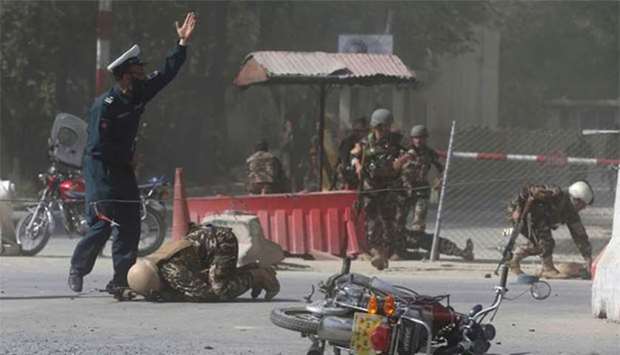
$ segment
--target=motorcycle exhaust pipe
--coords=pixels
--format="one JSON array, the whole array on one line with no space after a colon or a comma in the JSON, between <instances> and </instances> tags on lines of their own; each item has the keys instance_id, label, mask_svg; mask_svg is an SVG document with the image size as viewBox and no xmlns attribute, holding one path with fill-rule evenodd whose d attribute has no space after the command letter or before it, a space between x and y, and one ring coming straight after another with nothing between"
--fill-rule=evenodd
<instances>
[{"instance_id":1,"label":"motorcycle exhaust pipe","mask_svg":"<svg viewBox=\"0 0 620 355\"><path fill-rule=\"evenodd\" d=\"M351 341L353 325L353 319L348 317L326 316L320 321L317 333L318 337L331 343L334 344L345 347L349 347Z\"/></svg>"}]
</instances>

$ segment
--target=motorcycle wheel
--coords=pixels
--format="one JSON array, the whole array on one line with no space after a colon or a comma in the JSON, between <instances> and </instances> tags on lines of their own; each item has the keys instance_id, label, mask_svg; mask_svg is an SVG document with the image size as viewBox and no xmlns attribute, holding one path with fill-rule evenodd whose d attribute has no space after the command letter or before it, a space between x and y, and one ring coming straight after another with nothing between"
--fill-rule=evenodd
<instances>
[{"instance_id":1,"label":"motorcycle wheel","mask_svg":"<svg viewBox=\"0 0 620 355\"><path fill-rule=\"evenodd\" d=\"M50 227L50 223L45 212L39 212L39 213L33 224L33 229L34 233L27 231L27 228L34 215L33 211L25 216L21 218L16 227L16 238L21 248L21 255L28 256L33 256L39 253L47 244L51 235Z\"/></svg>"},{"instance_id":2,"label":"motorcycle wheel","mask_svg":"<svg viewBox=\"0 0 620 355\"><path fill-rule=\"evenodd\" d=\"M146 210L146 216L141 222L141 230L140 241L138 247L138 256L143 257L155 252L163 243L166 235L166 225L164 217L159 213L147 205Z\"/></svg>"},{"instance_id":3,"label":"motorcycle wheel","mask_svg":"<svg viewBox=\"0 0 620 355\"><path fill-rule=\"evenodd\" d=\"M283 308L275 308L272 310L270 318L273 324L282 328L299 332L306 334L316 334L319 326L320 318L308 310L304 307L285 307Z\"/></svg>"}]
</instances>

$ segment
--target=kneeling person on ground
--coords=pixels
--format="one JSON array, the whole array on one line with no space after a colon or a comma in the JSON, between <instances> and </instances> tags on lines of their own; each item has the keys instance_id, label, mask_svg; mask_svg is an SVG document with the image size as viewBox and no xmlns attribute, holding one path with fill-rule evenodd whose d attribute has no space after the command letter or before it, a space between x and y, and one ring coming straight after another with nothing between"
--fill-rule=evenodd
<instances>
[{"instance_id":1,"label":"kneeling person on ground","mask_svg":"<svg viewBox=\"0 0 620 355\"><path fill-rule=\"evenodd\" d=\"M238 249L238 241L230 228L206 224L193 227L183 240L169 241L154 253L138 261L129 271L128 278L129 288L151 300L204 302L233 300L252 288L252 297L256 298L265 289L265 299L270 300L279 292L280 286L273 269L257 267L237 267Z\"/></svg>"},{"instance_id":2,"label":"kneeling person on ground","mask_svg":"<svg viewBox=\"0 0 620 355\"><path fill-rule=\"evenodd\" d=\"M459 248L457 244L445 238L438 237L438 243L439 253L444 255L461 257L466 261L474 261L474 245L472 240L468 238L466 241L466 245L464 249ZM406 229L402 230L405 236L407 248L413 249L417 248L422 249L430 253L432 248L433 239L433 235L428 233L413 230Z\"/></svg>"},{"instance_id":3,"label":"kneeling person on ground","mask_svg":"<svg viewBox=\"0 0 620 355\"><path fill-rule=\"evenodd\" d=\"M588 236L578 213L593 202L593 190L586 181L577 181L570 186L567 192L554 185L526 185L511 204L512 219L516 226L521 218L526 218L520 231L528 240L528 244L517 247L510 262L510 267L514 274L522 274L520 263L523 258L532 255L540 255L542 259L542 269L539 276L549 278L566 278L555 267L553 261L553 254L555 243L551 231L556 229L561 224L566 224L572 238L585 261L585 267L588 274L592 263L591 248ZM525 210L529 217L521 215Z\"/></svg>"}]
</instances>

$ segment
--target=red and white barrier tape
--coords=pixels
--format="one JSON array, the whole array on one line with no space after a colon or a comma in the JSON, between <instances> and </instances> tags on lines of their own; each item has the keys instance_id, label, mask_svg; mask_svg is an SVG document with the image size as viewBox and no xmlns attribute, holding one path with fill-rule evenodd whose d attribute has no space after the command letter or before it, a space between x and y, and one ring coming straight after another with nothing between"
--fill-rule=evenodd
<instances>
[{"instance_id":1,"label":"red and white barrier tape","mask_svg":"<svg viewBox=\"0 0 620 355\"><path fill-rule=\"evenodd\" d=\"M551 165L589 165L612 166L620 165L620 159L587 158L575 157L567 157L559 153L554 153L547 155L534 155L512 154L488 152L462 152L454 151L452 156L455 158L480 160L501 161L528 161L537 162L542 164L547 163ZM445 159L447 152L445 151L438 151L438 154Z\"/></svg>"}]
</instances>

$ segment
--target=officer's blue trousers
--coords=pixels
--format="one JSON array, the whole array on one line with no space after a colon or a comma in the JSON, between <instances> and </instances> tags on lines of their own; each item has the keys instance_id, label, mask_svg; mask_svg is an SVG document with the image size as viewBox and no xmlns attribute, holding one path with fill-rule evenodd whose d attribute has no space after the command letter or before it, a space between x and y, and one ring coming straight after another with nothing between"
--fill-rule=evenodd
<instances>
[{"instance_id":1,"label":"officer's blue trousers","mask_svg":"<svg viewBox=\"0 0 620 355\"><path fill-rule=\"evenodd\" d=\"M86 185L86 210L89 226L89 230L76 246L71 261L71 267L72 271L84 276L91 272L98 256L109 238L113 234L112 254L114 269L113 281L119 284L126 284L127 271L136 262L138 244L140 237L140 204L134 201L139 201L139 194L133 169L127 165L119 165L109 164L97 158L86 156L84 160L83 172ZM95 211L95 201L98 212L113 220L121 226L112 227L110 222L98 218ZM111 202L106 200L122 200L128 202Z\"/></svg>"}]
</instances>

